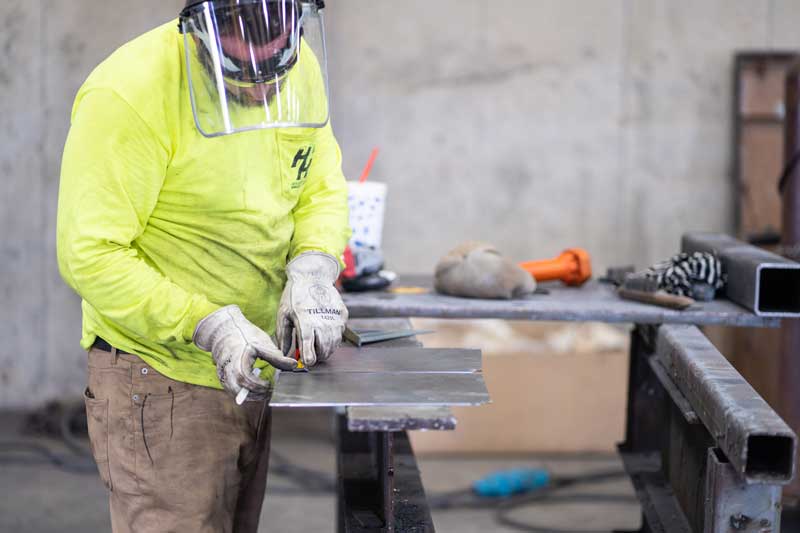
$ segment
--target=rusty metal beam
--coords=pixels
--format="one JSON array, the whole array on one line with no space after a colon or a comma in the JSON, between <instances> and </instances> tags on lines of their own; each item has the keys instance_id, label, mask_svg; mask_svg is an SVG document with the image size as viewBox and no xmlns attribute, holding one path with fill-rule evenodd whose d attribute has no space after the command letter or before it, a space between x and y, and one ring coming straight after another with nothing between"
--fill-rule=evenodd
<instances>
[{"instance_id":1,"label":"rusty metal beam","mask_svg":"<svg viewBox=\"0 0 800 533\"><path fill-rule=\"evenodd\" d=\"M660 328L656 344L656 352L671 378L716 441L740 476L749 483L787 484L792 478L795 468L796 435L776 413L741 376L695 326L664 325Z\"/></svg>"}]
</instances>

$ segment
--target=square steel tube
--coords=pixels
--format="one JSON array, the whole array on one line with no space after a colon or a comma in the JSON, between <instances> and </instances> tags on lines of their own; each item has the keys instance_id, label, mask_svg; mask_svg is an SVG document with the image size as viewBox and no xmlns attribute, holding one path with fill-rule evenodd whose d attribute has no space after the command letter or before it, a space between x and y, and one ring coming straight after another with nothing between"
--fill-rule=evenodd
<instances>
[{"instance_id":1,"label":"square steel tube","mask_svg":"<svg viewBox=\"0 0 800 533\"><path fill-rule=\"evenodd\" d=\"M696 326L663 325L659 328L656 344L656 352L673 381L740 476L749 483L785 484L792 480L795 469L796 435L699 330Z\"/></svg>"},{"instance_id":2,"label":"square steel tube","mask_svg":"<svg viewBox=\"0 0 800 533\"><path fill-rule=\"evenodd\" d=\"M708 233L687 233L682 238L682 251L689 253L696 252L712 252L717 254L727 275L727 282L724 292L729 299L751 310L757 315L767 317L800 317L800 264L724 234Z\"/></svg>"}]
</instances>

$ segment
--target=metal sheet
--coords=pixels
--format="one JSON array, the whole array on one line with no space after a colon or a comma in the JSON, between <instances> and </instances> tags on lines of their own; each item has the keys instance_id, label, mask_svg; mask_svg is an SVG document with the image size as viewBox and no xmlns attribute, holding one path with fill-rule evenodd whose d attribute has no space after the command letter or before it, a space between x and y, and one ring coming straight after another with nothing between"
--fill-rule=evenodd
<instances>
[{"instance_id":1,"label":"metal sheet","mask_svg":"<svg viewBox=\"0 0 800 533\"><path fill-rule=\"evenodd\" d=\"M392 330L413 329L411 321L407 318L354 318L348 321L348 326L357 329L375 329ZM416 336L399 339L384 341L374 346L375 347L418 346L422 346L422 342Z\"/></svg>"},{"instance_id":2,"label":"metal sheet","mask_svg":"<svg viewBox=\"0 0 800 533\"><path fill-rule=\"evenodd\" d=\"M724 290L726 296L760 316L779 317L800 317L800 264L775 254L723 234L705 233L690 233L682 237L682 250L686 252L714 252L719 256L728 278L727 284Z\"/></svg>"},{"instance_id":3,"label":"metal sheet","mask_svg":"<svg viewBox=\"0 0 800 533\"><path fill-rule=\"evenodd\" d=\"M344 300L352 317L422 317L445 318L486 318L551 321L591 321L612 323L726 325L745 327L778 327L781 322L777 319L757 316L746 309L727 300L719 299L709 302L698 302L685 310L679 311L622 299L617 294L613 286L596 282L589 282L580 287L566 287L559 283L545 283L540 286L548 290L550 294L535 294L524 298L512 300L487 300L463 298L441 295L432 291L424 294L395 294L386 292L344 293ZM407 276L400 279L400 285L433 286L430 276Z\"/></svg>"},{"instance_id":4,"label":"metal sheet","mask_svg":"<svg viewBox=\"0 0 800 533\"><path fill-rule=\"evenodd\" d=\"M489 396L481 374L447 373L369 373L355 372L333 373L284 373L280 376L270 404L275 407L307 407L395 405L400 406L445 405L477 405L489 402Z\"/></svg>"},{"instance_id":5,"label":"metal sheet","mask_svg":"<svg viewBox=\"0 0 800 533\"><path fill-rule=\"evenodd\" d=\"M344 335L345 340L358 347L366 345L379 343L406 338L412 338L421 335L433 333L433 330L414 330L406 328L401 330L392 330L380 329L376 330L370 329L360 329L352 328L348 326L345 330Z\"/></svg>"},{"instance_id":6,"label":"metal sheet","mask_svg":"<svg viewBox=\"0 0 800 533\"><path fill-rule=\"evenodd\" d=\"M352 372L392 373L403 372L420 372L429 373L448 372L471 373L481 370L481 350L407 347L363 347L341 346L327 363L317 365L309 371L313 374Z\"/></svg>"},{"instance_id":7,"label":"metal sheet","mask_svg":"<svg viewBox=\"0 0 800 533\"><path fill-rule=\"evenodd\" d=\"M389 431L394 432L408 430L453 430L456 426L456 419L449 407L351 407L347 409L348 430L354 432L381 431Z\"/></svg>"},{"instance_id":8,"label":"metal sheet","mask_svg":"<svg viewBox=\"0 0 800 533\"><path fill-rule=\"evenodd\" d=\"M673 381L739 474L750 483L786 483L791 480L795 467L796 435L695 326L664 325L659 330L655 350Z\"/></svg>"}]
</instances>

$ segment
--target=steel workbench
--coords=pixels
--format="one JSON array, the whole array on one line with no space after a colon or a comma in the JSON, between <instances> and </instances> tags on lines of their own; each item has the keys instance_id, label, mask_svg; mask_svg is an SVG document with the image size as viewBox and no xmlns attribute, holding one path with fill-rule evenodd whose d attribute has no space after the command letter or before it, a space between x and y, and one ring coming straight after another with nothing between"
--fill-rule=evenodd
<instances>
[{"instance_id":1,"label":"steel workbench","mask_svg":"<svg viewBox=\"0 0 800 533\"><path fill-rule=\"evenodd\" d=\"M543 283L544 292L511 301L465 299L440 295L430 290L431 278L407 276L395 283L395 287L418 287L426 291L345 294L345 302L353 319L366 319L371 327L398 327L409 317L468 318L562 321L590 321L632 324L626 438L619 449L642 506L643 520L642 532L686 533L741 531L779 531L781 486L793 477L796 436L701 333L697 326L778 327L779 319L761 317L723 298L679 311L619 299L612 286L592 281L579 288ZM339 419L340 531L433 531L433 527L405 430L424 428L452 429L455 420L447 409L351 408ZM385 515L361 520L352 509L375 507L376 501L382 502ZM359 484L357 479L362 471L371 469L372 484Z\"/></svg>"}]
</instances>

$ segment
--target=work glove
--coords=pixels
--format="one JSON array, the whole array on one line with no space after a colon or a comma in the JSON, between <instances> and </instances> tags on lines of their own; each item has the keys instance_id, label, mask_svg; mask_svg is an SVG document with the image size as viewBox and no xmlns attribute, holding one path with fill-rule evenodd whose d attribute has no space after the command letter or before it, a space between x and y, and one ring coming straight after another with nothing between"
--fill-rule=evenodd
<instances>
[{"instance_id":1,"label":"work glove","mask_svg":"<svg viewBox=\"0 0 800 533\"><path fill-rule=\"evenodd\" d=\"M218 310L198 322L192 339L200 349L211 352L217 368L218 377L224 389L236 396L242 388L247 389L256 396L266 394L268 383L252 375L256 359L263 359L273 367L283 370L292 370L298 365L294 359L286 357L275 345L269 335L246 319L237 305L229 305Z\"/></svg>"},{"instance_id":2,"label":"work glove","mask_svg":"<svg viewBox=\"0 0 800 533\"><path fill-rule=\"evenodd\" d=\"M305 366L311 367L319 361L326 361L337 348L341 342L348 316L348 312L334 284L339 274L339 262L331 255L319 252L307 252L298 256L287 265L287 282L282 295L277 318L277 338L285 355L291 350L293 338L296 338L302 361Z\"/></svg>"},{"instance_id":3,"label":"work glove","mask_svg":"<svg viewBox=\"0 0 800 533\"><path fill-rule=\"evenodd\" d=\"M508 299L520 297L535 292L536 283L531 275L514 262L504 257L491 245L479 242L470 241L461 244L446 254L436 265L434 285L438 292L456 296L493 299Z\"/></svg>"}]
</instances>

